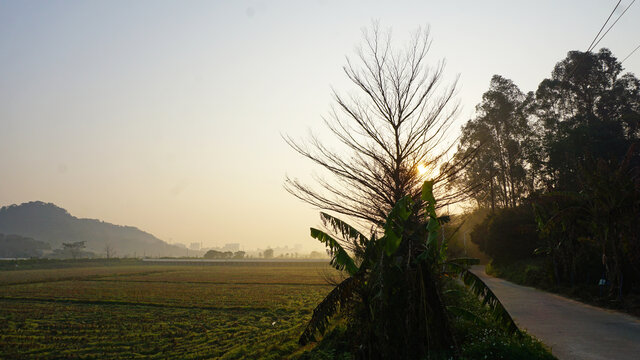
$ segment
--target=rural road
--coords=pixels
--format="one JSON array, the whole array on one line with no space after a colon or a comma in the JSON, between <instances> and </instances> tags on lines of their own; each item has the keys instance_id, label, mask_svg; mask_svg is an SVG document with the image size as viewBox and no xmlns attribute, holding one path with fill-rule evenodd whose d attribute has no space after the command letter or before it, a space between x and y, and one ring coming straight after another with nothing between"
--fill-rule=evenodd
<instances>
[{"instance_id":1,"label":"rural road","mask_svg":"<svg viewBox=\"0 0 640 360\"><path fill-rule=\"evenodd\" d=\"M483 279L498 297L520 328L535 336L551 348L553 354L560 360L597 360L640 359L640 320L632 316L587 305L556 295L531 288L514 284L504 280L486 275L483 266L475 266L472 271Z\"/></svg>"}]
</instances>

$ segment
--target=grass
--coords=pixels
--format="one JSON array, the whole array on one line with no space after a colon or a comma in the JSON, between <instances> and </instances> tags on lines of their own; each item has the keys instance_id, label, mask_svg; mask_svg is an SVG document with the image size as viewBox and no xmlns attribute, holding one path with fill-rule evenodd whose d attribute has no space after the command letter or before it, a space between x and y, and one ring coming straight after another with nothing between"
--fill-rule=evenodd
<instances>
[{"instance_id":1,"label":"grass","mask_svg":"<svg viewBox=\"0 0 640 360\"><path fill-rule=\"evenodd\" d=\"M103 358L176 358L185 359L284 358L298 349L297 339L313 308L331 289L324 278L336 274L327 265L316 263L262 263L195 266L171 265L148 265L141 262L101 265L78 262L74 268L58 262L48 269L10 270L0 271L0 352L0 358L14 359Z\"/></svg>"},{"instance_id":2,"label":"grass","mask_svg":"<svg viewBox=\"0 0 640 360\"><path fill-rule=\"evenodd\" d=\"M478 359L507 360L511 359L532 360L551 360L556 358L551 353L541 342L525 333L518 335L512 335L500 329L499 325L491 315L489 309L480 302L478 298L461 285L451 281L448 285L450 292L447 302L457 307L466 309L478 318L471 319L464 317L453 317L453 327L455 335L459 340L462 359Z\"/></svg>"}]
</instances>

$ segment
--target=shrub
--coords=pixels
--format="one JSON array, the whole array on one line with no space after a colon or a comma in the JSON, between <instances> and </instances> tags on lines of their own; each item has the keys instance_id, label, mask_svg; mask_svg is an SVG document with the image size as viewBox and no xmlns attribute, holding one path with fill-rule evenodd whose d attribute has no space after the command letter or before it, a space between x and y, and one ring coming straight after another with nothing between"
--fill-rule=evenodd
<instances>
[{"instance_id":1,"label":"shrub","mask_svg":"<svg viewBox=\"0 0 640 360\"><path fill-rule=\"evenodd\" d=\"M493 214L488 215L485 221L475 226L471 234L471 240L483 251L499 262L506 262L531 257L538 246L539 242L535 220L532 208L527 205L522 205L515 208L510 208L498 210Z\"/></svg>"}]
</instances>

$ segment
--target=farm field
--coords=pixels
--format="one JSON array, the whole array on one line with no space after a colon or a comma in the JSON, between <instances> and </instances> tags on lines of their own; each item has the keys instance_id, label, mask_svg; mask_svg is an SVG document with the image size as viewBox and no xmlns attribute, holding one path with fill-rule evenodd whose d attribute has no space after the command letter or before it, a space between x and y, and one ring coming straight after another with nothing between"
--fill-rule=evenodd
<instances>
[{"instance_id":1,"label":"farm field","mask_svg":"<svg viewBox=\"0 0 640 360\"><path fill-rule=\"evenodd\" d=\"M174 358L185 359L284 358L298 348L297 340L314 307L333 287L327 283L327 277L334 277L338 274L324 263L247 263L237 262L193 265L161 265L141 263L115 266L0 271L0 353L0 359L117 358Z\"/></svg>"}]
</instances>

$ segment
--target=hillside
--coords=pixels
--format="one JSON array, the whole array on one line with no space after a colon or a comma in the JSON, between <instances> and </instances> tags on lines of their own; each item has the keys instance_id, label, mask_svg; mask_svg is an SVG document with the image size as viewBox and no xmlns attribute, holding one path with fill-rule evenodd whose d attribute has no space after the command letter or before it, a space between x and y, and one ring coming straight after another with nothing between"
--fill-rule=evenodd
<instances>
[{"instance_id":1,"label":"hillside","mask_svg":"<svg viewBox=\"0 0 640 360\"><path fill-rule=\"evenodd\" d=\"M75 217L65 210L51 203L36 201L15 205L7 206L0 208L0 233L7 234L14 234L30 238L47 243L54 249L61 248L63 242L67 243L79 241L86 241L86 250L94 253L99 256L104 256L106 247L109 246L111 253L115 252L115 256L187 256L185 248L169 244L148 233L134 227L116 225L93 219L83 219ZM196 252L189 251L192 256Z\"/></svg>"}]
</instances>

